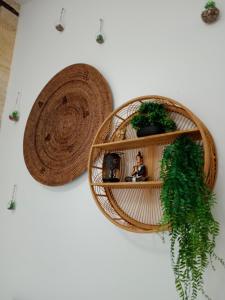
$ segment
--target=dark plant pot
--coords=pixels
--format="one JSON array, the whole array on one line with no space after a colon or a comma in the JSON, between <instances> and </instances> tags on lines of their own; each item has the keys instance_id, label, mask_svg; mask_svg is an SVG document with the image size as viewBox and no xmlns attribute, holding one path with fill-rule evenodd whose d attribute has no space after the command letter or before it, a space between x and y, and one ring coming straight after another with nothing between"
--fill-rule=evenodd
<instances>
[{"instance_id":1,"label":"dark plant pot","mask_svg":"<svg viewBox=\"0 0 225 300\"><path fill-rule=\"evenodd\" d=\"M118 178L103 178L103 182L105 183L110 182L118 182L121 180Z\"/></svg>"},{"instance_id":2,"label":"dark plant pot","mask_svg":"<svg viewBox=\"0 0 225 300\"><path fill-rule=\"evenodd\" d=\"M137 135L138 137L142 137L156 134L160 134L165 132L163 128L159 125L151 124L153 125L151 125L147 127L141 128L137 130Z\"/></svg>"},{"instance_id":3,"label":"dark plant pot","mask_svg":"<svg viewBox=\"0 0 225 300\"><path fill-rule=\"evenodd\" d=\"M209 24L214 22L218 19L219 15L219 9L215 7L216 8L210 8L203 11L201 17L202 15L202 19L204 22Z\"/></svg>"}]
</instances>

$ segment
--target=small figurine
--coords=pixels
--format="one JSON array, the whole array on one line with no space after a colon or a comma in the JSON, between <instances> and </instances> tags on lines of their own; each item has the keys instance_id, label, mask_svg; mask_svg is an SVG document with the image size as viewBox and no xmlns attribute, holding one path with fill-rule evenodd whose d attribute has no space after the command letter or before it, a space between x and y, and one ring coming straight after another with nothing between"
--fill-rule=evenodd
<instances>
[{"instance_id":1,"label":"small figurine","mask_svg":"<svg viewBox=\"0 0 225 300\"><path fill-rule=\"evenodd\" d=\"M136 182L137 181L146 181L147 179L146 174L147 176L147 173L145 165L143 163L143 157L140 150L136 156L136 165L133 166L132 174L131 175L133 176L129 176L125 177L125 181L129 182L132 181Z\"/></svg>"},{"instance_id":2,"label":"small figurine","mask_svg":"<svg viewBox=\"0 0 225 300\"><path fill-rule=\"evenodd\" d=\"M126 138L126 127L125 129L121 129L116 131L114 141L119 141L127 139Z\"/></svg>"},{"instance_id":3,"label":"small figurine","mask_svg":"<svg viewBox=\"0 0 225 300\"><path fill-rule=\"evenodd\" d=\"M120 165L121 159L119 154L115 153L108 153L104 155L103 164L103 182L119 182L120 180Z\"/></svg>"}]
</instances>

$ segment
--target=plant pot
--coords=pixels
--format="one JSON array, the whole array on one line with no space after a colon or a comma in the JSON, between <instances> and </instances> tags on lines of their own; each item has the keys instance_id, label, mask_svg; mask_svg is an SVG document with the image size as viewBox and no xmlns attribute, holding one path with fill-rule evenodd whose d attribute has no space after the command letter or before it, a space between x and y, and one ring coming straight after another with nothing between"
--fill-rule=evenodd
<instances>
[{"instance_id":1,"label":"plant pot","mask_svg":"<svg viewBox=\"0 0 225 300\"><path fill-rule=\"evenodd\" d=\"M147 126L149 127L144 127L137 130L137 135L138 137L142 137L151 135L163 133L164 131L164 129L159 125L153 124L151 125Z\"/></svg>"},{"instance_id":2,"label":"plant pot","mask_svg":"<svg viewBox=\"0 0 225 300\"><path fill-rule=\"evenodd\" d=\"M203 11L201 16L203 21L204 21L204 22L209 24L214 22L218 19L219 13L219 9L215 7L213 8L209 8Z\"/></svg>"},{"instance_id":3,"label":"plant pot","mask_svg":"<svg viewBox=\"0 0 225 300\"><path fill-rule=\"evenodd\" d=\"M103 178L103 182L105 183L112 182L118 182L121 180L118 178Z\"/></svg>"}]
</instances>

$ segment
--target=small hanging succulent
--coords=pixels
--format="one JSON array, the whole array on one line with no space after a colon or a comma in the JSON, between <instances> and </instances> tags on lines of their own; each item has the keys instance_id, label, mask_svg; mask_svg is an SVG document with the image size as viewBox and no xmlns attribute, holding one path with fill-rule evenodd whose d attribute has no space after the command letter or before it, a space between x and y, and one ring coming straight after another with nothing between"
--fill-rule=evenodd
<instances>
[{"instance_id":1,"label":"small hanging succulent","mask_svg":"<svg viewBox=\"0 0 225 300\"><path fill-rule=\"evenodd\" d=\"M20 112L19 114L20 108L19 110L20 104L21 92L18 92L17 95L16 101L12 110L11 115L10 113L9 118L11 121L18 122L20 117Z\"/></svg>"},{"instance_id":2,"label":"small hanging succulent","mask_svg":"<svg viewBox=\"0 0 225 300\"><path fill-rule=\"evenodd\" d=\"M216 6L216 5L215 1L210 0L206 3L205 8L206 9L215 8Z\"/></svg>"},{"instance_id":3,"label":"small hanging succulent","mask_svg":"<svg viewBox=\"0 0 225 300\"><path fill-rule=\"evenodd\" d=\"M216 5L215 1L210 0L206 2L205 9L202 13L202 20L206 23L212 23L216 21L218 19L219 15L219 10L216 6Z\"/></svg>"},{"instance_id":4,"label":"small hanging succulent","mask_svg":"<svg viewBox=\"0 0 225 300\"><path fill-rule=\"evenodd\" d=\"M98 34L96 38L96 42L100 44L103 44L104 42L104 38L102 34Z\"/></svg>"},{"instance_id":5,"label":"small hanging succulent","mask_svg":"<svg viewBox=\"0 0 225 300\"><path fill-rule=\"evenodd\" d=\"M19 111L16 110L14 111L9 115L9 119L12 121L17 122L19 121Z\"/></svg>"},{"instance_id":6,"label":"small hanging succulent","mask_svg":"<svg viewBox=\"0 0 225 300\"><path fill-rule=\"evenodd\" d=\"M15 210L16 208L16 204L15 200L11 200L8 207L8 210Z\"/></svg>"},{"instance_id":7,"label":"small hanging succulent","mask_svg":"<svg viewBox=\"0 0 225 300\"><path fill-rule=\"evenodd\" d=\"M55 27L57 31L62 32L63 32L65 28L64 27L63 20L65 9L63 8L62 7L60 17L58 22Z\"/></svg>"},{"instance_id":8,"label":"small hanging succulent","mask_svg":"<svg viewBox=\"0 0 225 300\"><path fill-rule=\"evenodd\" d=\"M105 41L104 34L103 36L102 29L103 23L103 19L98 20L100 21L100 25L99 32L96 37L96 42L100 44L103 44Z\"/></svg>"},{"instance_id":9,"label":"small hanging succulent","mask_svg":"<svg viewBox=\"0 0 225 300\"><path fill-rule=\"evenodd\" d=\"M12 196L8 206L8 210L15 210L16 208L16 196L17 186L16 183L13 187Z\"/></svg>"}]
</instances>

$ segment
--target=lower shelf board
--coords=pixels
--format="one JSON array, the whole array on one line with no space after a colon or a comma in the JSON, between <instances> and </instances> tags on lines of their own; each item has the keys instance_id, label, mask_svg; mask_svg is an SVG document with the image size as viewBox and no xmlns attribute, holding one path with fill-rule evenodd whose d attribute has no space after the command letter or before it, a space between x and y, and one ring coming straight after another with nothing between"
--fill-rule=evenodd
<instances>
[{"instance_id":1,"label":"lower shelf board","mask_svg":"<svg viewBox=\"0 0 225 300\"><path fill-rule=\"evenodd\" d=\"M140 189L147 188L145 189L154 188L161 188L163 183L161 182L163 181L147 181L143 182L127 182L105 183L91 183L91 186L96 186L108 188L115 189L131 189L133 188Z\"/></svg>"}]
</instances>

